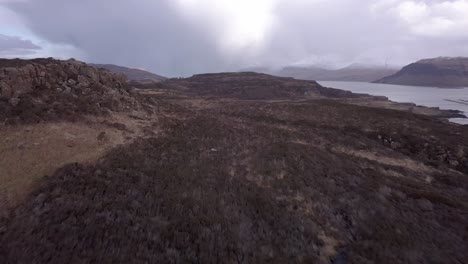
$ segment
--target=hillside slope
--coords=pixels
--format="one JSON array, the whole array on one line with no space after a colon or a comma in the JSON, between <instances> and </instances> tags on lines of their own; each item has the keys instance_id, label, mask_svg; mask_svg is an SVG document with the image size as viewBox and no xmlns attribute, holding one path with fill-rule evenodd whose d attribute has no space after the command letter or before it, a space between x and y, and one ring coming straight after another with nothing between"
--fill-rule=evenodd
<instances>
[{"instance_id":1,"label":"hillside slope","mask_svg":"<svg viewBox=\"0 0 468 264\"><path fill-rule=\"evenodd\" d=\"M422 86L441 87L468 87L468 58L457 57L459 58L442 57L438 58L421 60L404 67L402 70L393 75L377 80L376 83L380 83L402 85Z\"/></svg>"},{"instance_id":2,"label":"hillside slope","mask_svg":"<svg viewBox=\"0 0 468 264\"><path fill-rule=\"evenodd\" d=\"M179 90L198 96L214 96L226 98L233 98L245 100L289 100L300 99L353 97L360 96L351 92L336 89L323 87L314 81L297 80L292 78L280 77L276 77L271 75L248 72L243 72L239 73L225 73L203 74L195 75L189 78L183 79L168 79L160 88Z\"/></svg>"},{"instance_id":3,"label":"hillside slope","mask_svg":"<svg viewBox=\"0 0 468 264\"><path fill-rule=\"evenodd\" d=\"M153 81L158 82L166 79L167 78L144 70L119 66L111 64L89 64L91 65L98 68L102 68L110 71L114 73L123 74L131 81Z\"/></svg>"}]
</instances>

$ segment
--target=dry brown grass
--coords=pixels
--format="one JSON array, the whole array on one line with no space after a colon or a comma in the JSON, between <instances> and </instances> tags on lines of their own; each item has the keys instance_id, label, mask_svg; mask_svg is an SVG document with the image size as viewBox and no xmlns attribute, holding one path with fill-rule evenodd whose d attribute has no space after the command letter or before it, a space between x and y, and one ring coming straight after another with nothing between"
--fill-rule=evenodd
<instances>
[{"instance_id":1,"label":"dry brown grass","mask_svg":"<svg viewBox=\"0 0 468 264\"><path fill-rule=\"evenodd\" d=\"M0 146L0 169L0 196L3 202L2 205L10 206L15 205L17 200L24 196L34 185L35 182L46 175L50 175L57 169L68 163L86 163L94 161L100 157L108 150L118 144L124 143L124 138L122 134L103 125L88 125L80 123L53 123L51 124L43 124L4 128L0 132L2 139ZM106 141L99 141L97 138L101 132L105 132L108 137Z\"/></svg>"},{"instance_id":2,"label":"dry brown grass","mask_svg":"<svg viewBox=\"0 0 468 264\"><path fill-rule=\"evenodd\" d=\"M67 164L73 163L92 164L110 150L119 145L129 143L139 137L145 137L145 128L155 121L141 112L133 113L115 113L108 117L87 117L84 121L71 123L67 122L59 122L0 127L0 200L0 210L14 206L34 188L36 182L45 176L51 175L59 168ZM122 129L114 124L123 124L126 129ZM138 119L129 116L143 116ZM101 133L106 134L98 139Z\"/></svg>"}]
</instances>

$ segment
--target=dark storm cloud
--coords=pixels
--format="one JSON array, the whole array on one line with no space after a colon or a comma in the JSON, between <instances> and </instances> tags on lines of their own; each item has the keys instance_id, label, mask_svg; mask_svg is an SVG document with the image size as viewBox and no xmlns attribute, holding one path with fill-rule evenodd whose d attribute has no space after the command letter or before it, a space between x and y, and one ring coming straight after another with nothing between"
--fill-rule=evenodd
<instances>
[{"instance_id":1,"label":"dark storm cloud","mask_svg":"<svg viewBox=\"0 0 468 264\"><path fill-rule=\"evenodd\" d=\"M61 44L74 47L78 58L93 62L118 64L149 69L157 73L173 76L204 72L232 70L251 65L279 66L295 63L316 63L340 65L355 62L402 64L425 57L446 56L468 56L468 0L345 0L133 0L3 0L3 5L20 16L29 29L37 36L55 45Z\"/></svg>"},{"instance_id":2,"label":"dark storm cloud","mask_svg":"<svg viewBox=\"0 0 468 264\"><path fill-rule=\"evenodd\" d=\"M4 56L19 55L23 55L32 54L41 49L40 48L40 47L36 45L29 40L25 40L19 37L0 34L0 55Z\"/></svg>"},{"instance_id":3,"label":"dark storm cloud","mask_svg":"<svg viewBox=\"0 0 468 264\"><path fill-rule=\"evenodd\" d=\"M144 67L163 74L187 74L195 71L214 70L222 63L222 59L217 53L210 31L200 27L196 27L186 22L168 1L87 0L37 0L12 3L8 6L19 14L23 15L28 25L33 32L50 42L71 45L83 52L89 61L115 63L139 67Z\"/></svg>"}]
</instances>

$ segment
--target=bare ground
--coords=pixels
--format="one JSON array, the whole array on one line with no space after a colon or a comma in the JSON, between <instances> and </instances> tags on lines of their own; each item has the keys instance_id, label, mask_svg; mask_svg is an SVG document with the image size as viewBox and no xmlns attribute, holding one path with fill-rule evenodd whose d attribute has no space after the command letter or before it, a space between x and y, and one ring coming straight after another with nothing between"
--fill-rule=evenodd
<instances>
[{"instance_id":1,"label":"bare ground","mask_svg":"<svg viewBox=\"0 0 468 264\"><path fill-rule=\"evenodd\" d=\"M131 113L117 113L104 117L95 117L89 116L77 122L52 122L14 126L5 126L0 128L1 139L0 144L0 152L2 159L0 159L0 194L1 201L0 210L4 212L6 208L14 207L27 193L34 188L36 182L47 175L51 175L59 168L67 164L74 163L92 164L116 146L130 143L136 138L157 134L157 129L153 128L150 130L146 128L149 124L149 119L155 120L143 112L133 112Z\"/></svg>"}]
</instances>

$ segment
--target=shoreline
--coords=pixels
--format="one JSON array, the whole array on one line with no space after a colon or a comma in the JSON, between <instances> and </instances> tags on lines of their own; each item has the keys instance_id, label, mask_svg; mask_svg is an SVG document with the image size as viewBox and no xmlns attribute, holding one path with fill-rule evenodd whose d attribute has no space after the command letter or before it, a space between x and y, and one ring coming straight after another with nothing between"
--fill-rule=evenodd
<instances>
[{"instance_id":1,"label":"shoreline","mask_svg":"<svg viewBox=\"0 0 468 264\"><path fill-rule=\"evenodd\" d=\"M403 97L407 94L398 94L398 96L392 94L393 90L385 90L381 86L371 87L368 85L385 85L387 84L359 82L354 82L355 85L361 83L363 86L345 85L350 82L337 82L320 82L318 83L325 87L333 87L333 88L351 92L355 94L364 95L359 98L354 98L350 100L345 100L350 103L364 106L385 108L386 109L392 109L430 116L446 120L451 123L463 125L468 124L468 111L463 107L468 106L468 101L461 99L448 99L435 97L434 102L423 104L420 102L403 101L402 96ZM460 107L452 105L445 105L440 102L444 101L460 105ZM410 91L407 95L407 100L417 100L417 98L413 98ZM440 89L442 88L429 87L427 88ZM421 88L420 86L416 86L413 88ZM460 89L467 89L466 88L458 88Z\"/></svg>"},{"instance_id":2,"label":"shoreline","mask_svg":"<svg viewBox=\"0 0 468 264\"><path fill-rule=\"evenodd\" d=\"M418 114L434 117L440 119L445 119L452 123L461 124L459 123L450 121L450 119L466 119L468 122L468 118L464 112L459 110L453 109L442 109L439 107L431 107L419 105L415 103L409 102L397 102L390 100L385 96L375 96L366 94L362 97L342 99L341 100L347 103L363 106L397 110L402 111Z\"/></svg>"}]
</instances>

